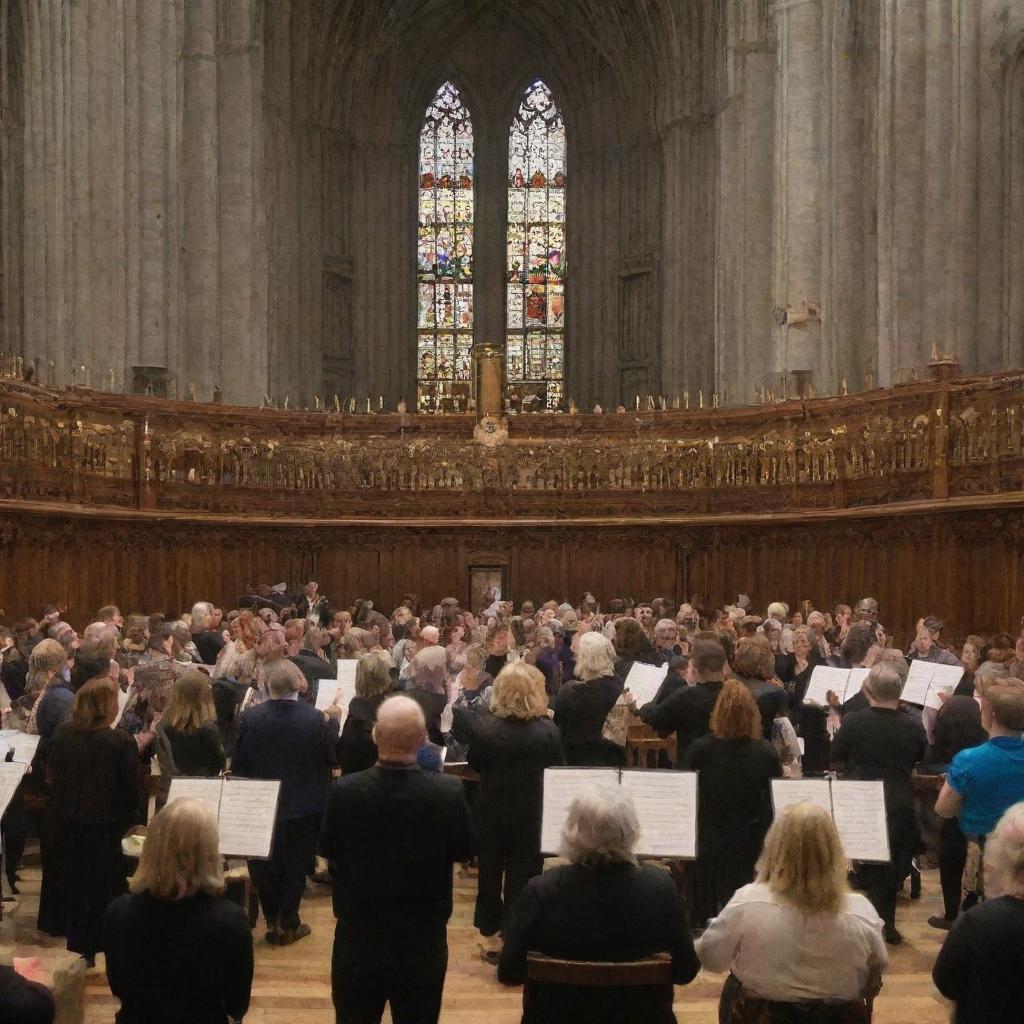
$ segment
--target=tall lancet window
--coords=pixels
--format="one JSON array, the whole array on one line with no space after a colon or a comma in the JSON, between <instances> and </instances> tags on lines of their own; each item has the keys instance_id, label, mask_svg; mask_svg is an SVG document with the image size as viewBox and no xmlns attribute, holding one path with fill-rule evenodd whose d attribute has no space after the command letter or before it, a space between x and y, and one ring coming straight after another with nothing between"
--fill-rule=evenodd
<instances>
[{"instance_id":1,"label":"tall lancet window","mask_svg":"<svg viewBox=\"0 0 1024 1024\"><path fill-rule=\"evenodd\" d=\"M527 87L510 129L507 227L506 366L507 397L513 408L535 411L562 407L564 374L566 133L563 120L549 88L539 79Z\"/></svg>"},{"instance_id":2,"label":"tall lancet window","mask_svg":"<svg viewBox=\"0 0 1024 1024\"><path fill-rule=\"evenodd\" d=\"M471 359L473 315L474 147L471 118L455 85L445 81L429 104L420 136L417 266L418 296L417 407L422 410L467 410L471 391Z\"/></svg>"}]
</instances>

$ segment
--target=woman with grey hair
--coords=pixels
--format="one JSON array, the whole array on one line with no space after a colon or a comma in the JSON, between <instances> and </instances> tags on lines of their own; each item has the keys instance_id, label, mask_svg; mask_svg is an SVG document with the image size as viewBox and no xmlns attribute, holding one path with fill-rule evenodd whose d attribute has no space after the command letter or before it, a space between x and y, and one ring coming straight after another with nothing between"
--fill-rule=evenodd
<instances>
[{"instance_id":1,"label":"woman with grey hair","mask_svg":"<svg viewBox=\"0 0 1024 1024\"><path fill-rule=\"evenodd\" d=\"M625 764L624 749L603 737L604 723L623 691L623 681L614 673L615 651L610 641L598 632L588 632L581 637L575 667L577 679L562 685L551 703L555 723L561 731L567 764L577 766L604 766L619 767Z\"/></svg>"},{"instance_id":2,"label":"woman with grey hair","mask_svg":"<svg viewBox=\"0 0 1024 1024\"><path fill-rule=\"evenodd\" d=\"M568 814L562 837L562 854L571 862L529 880L513 910L499 961L498 978L503 984L516 985L525 981L528 951L574 961L625 962L668 952L674 984L687 984L700 971L683 903L669 874L653 867L638 866L634 853L640 827L632 800L614 789L590 789L575 798ZM671 986L622 986L582 987L526 981L522 1024L591 1024L596 1021L642 1021L646 1024L675 1024Z\"/></svg>"},{"instance_id":3,"label":"woman with grey hair","mask_svg":"<svg viewBox=\"0 0 1024 1024\"><path fill-rule=\"evenodd\" d=\"M984 858L989 899L957 917L936 960L932 975L934 983L942 994L956 1003L955 1024L980 1024L1018 1020L1024 1003L1024 801L1013 805L1005 812L987 841Z\"/></svg>"},{"instance_id":4,"label":"woman with grey hair","mask_svg":"<svg viewBox=\"0 0 1024 1024\"><path fill-rule=\"evenodd\" d=\"M434 645L425 648L415 655L409 665L406 694L421 706L427 723L428 737L431 743L441 747L444 743L441 727L441 716L448 702L448 686L447 653L444 647Z\"/></svg>"}]
</instances>

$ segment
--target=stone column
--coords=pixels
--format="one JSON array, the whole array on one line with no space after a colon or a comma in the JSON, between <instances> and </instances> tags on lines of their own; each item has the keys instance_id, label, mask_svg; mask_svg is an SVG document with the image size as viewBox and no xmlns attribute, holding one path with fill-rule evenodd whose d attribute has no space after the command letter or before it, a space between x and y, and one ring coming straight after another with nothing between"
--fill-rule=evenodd
<instances>
[{"instance_id":1,"label":"stone column","mask_svg":"<svg viewBox=\"0 0 1024 1024\"><path fill-rule=\"evenodd\" d=\"M775 190L773 284L773 306L780 310L791 309L803 311L805 302L822 307L823 215L823 143L826 138L823 57L825 0L775 0L773 12L777 30ZM831 375L831 358L823 351L821 321L812 317L799 324L775 326L775 369L780 373L809 371L817 386Z\"/></svg>"}]
</instances>

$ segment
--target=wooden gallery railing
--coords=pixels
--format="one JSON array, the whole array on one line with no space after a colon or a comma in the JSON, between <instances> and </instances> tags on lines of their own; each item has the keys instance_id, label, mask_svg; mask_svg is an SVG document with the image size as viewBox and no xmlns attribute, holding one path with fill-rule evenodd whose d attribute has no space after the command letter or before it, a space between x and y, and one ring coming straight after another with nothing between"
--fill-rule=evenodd
<instances>
[{"instance_id":1,"label":"wooden gallery railing","mask_svg":"<svg viewBox=\"0 0 1024 1024\"><path fill-rule=\"evenodd\" d=\"M1024 373L922 382L854 395L731 409L511 416L506 440L490 448L474 441L472 415L341 414L246 408L97 393L82 389L54 391L10 380L0 381L0 497L21 502L72 503L85 506L342 519L423 518L502 519L746 513L857 508L901 502L1001 494L1024 491Z\"/></svg>"}]
</instances>

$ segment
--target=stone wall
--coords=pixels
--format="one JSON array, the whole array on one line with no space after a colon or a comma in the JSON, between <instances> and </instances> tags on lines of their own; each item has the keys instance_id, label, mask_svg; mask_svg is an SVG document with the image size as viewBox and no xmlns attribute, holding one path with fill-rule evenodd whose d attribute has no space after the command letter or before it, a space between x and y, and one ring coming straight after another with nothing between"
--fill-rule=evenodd
<instances>
[{"instance_id":1,"label":"stone wall","mask_svg":"<svg viewBox=\"0 0 1024 1024\"><path fill-rule=\"evenodd\" d=\"M805 371L820 393L907 380L938 349L979 373L1024 363L1024 0L569 0L554 12L549 5L343 0L6 0L0 8L0 347L35 363L40 379L131 390L135 366L163 368L170 395L210 397L217 386L229 402L310 404L314 395L380 395L389 407L415 391L415 143L424 107L444 78L456 80L471 109L477 141L476 335L482 341L504 336L504 191L507 124L523 87L535 76L547 80L564 112L569 136L567 393L585 408L649 393L716 392L728 402L752 400L760 388L793 389L792 371Z\"/></svg>"}]
</instances>

